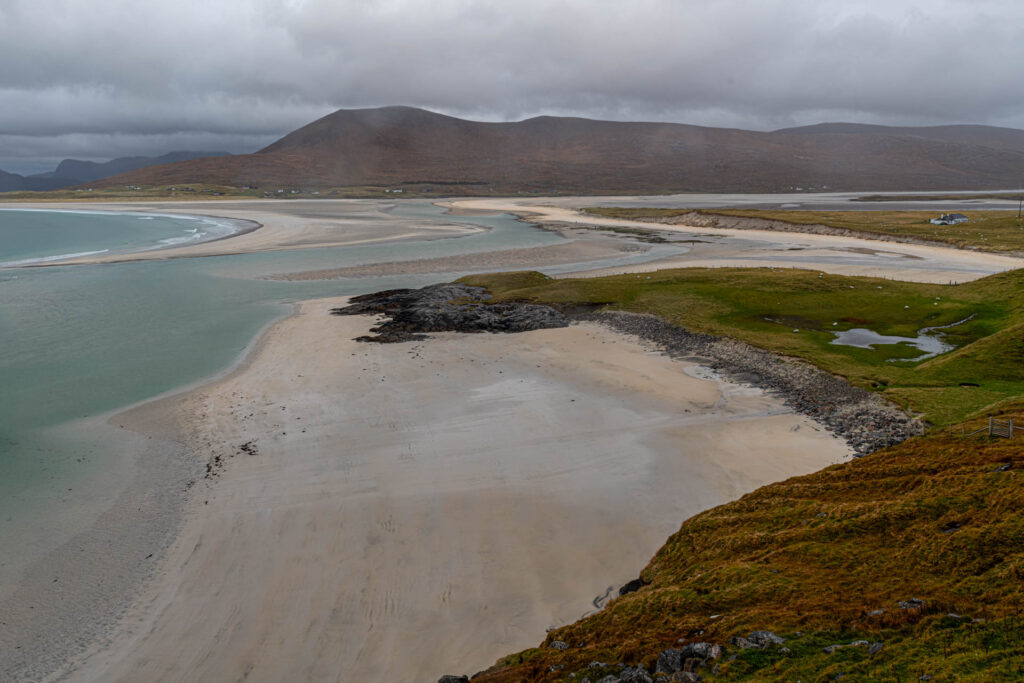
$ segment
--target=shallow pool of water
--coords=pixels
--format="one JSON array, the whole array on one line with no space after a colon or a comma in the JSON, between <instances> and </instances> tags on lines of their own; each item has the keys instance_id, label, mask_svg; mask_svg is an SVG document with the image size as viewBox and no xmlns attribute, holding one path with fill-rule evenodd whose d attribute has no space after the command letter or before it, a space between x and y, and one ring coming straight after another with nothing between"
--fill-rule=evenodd
<instances>
[{"instance_id":1,"label":"shallow pool of water","mask_svg":"<svg viewBox=\"0 0 1024 683\"><path fill-rule=\"evenodd\" d=\"M836 337L830 344L872 349L878 345L905 344L912 346L921 351L922 355L911 358L890 360L904 360L921 361L951 350L955 348L932 333L932 328L927 328L915 338L889 335L883 335L865 328L855 328L833 333Z\"/></svg>"}]
</instances>

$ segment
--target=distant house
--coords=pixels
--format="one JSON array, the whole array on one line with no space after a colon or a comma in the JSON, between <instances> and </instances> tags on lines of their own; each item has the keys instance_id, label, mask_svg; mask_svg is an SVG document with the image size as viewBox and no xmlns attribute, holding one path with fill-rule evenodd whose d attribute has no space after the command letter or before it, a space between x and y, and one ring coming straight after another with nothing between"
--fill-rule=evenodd
<instances>
[{"instance_id":1,"label":"distant house","mask_svg":"<svg viewBox=\"0 0 1024 683\"><path fill-rule=\"evenodd\" d=\"M951 213L949 214L944 214L938 218L929 220L931 224L940 225L950 225L968 222L969 219L965 215L957 213Z\"/></svg>"}]
</instances>

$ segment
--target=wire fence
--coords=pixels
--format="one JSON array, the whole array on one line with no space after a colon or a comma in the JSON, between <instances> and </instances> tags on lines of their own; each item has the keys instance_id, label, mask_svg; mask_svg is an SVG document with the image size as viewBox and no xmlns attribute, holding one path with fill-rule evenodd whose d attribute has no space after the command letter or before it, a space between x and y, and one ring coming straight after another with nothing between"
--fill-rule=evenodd
<instances>
[{"instance_id":1,"label":"wire fence","mask_svg":"<svg viewBox=\"0 0 1024 683\"><path fill-rule=\"evenodd\" d=\"M956 434L963 436L970 436L987 432L990 437L1013 438L1017 432L1024 432L1024 427L1014 425L1013 419L1004 420L990 417L987 425L971 431L967 431L967 426L963 423L955 425L949 425L949 431L950 435Z\"/></svg>"}]
</instances>

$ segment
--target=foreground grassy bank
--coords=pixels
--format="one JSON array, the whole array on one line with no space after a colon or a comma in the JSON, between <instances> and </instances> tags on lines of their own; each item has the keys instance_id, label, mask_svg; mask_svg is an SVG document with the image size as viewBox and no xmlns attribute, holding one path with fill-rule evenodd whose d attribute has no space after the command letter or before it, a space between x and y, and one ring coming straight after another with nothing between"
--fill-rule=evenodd
<instances>
[{"instance_id":1,"label":"foreground grassy bank","mask_svg":"<svg viewBox=\"0 0 1024 683\"><path fill-rule=\"evenodd\" d=\"M658 653L686 641L726 644L726 655L699 673L704 680L869 680L1019 680L1024 674L1024 492L1019 478L1024 464L1024 435L1012 440L954 436L938 428L933 433L824 471L775 484L686 521L642 572L644 588L616 599L597 614L550 633L541 647L508 657L476 680L494 681L599 679L622 671L618 664L641 665L653 672ZM800 357L924 414L932 422L967 420L980 427L988 415L1024 420L1024 273L1012 272L957 286L939 286L766 269L688 269L594 279L551 280L535 272L472 276L465 281L488 287L496 297L654 313L689 329L736 338L783 354ZM918 352L901 344L868 349L832 345L833 331L862 326L884 334L914 335L919 329L969 318L946 332L956 350L922 362L907 359ZM784 645L747 649L729 646L730 638L766 628L786 638Z\"/></svg>"},{"instance_id":2,"label":"foreground grassy bank","mask_svg":"<svg viewBox=\"0 0 1024 683\"><path fill-rule=\"evenodd\" d=\"M584 209L589 213L599 216L632 220L684 224L688 222L739 219L759 222L746 227L777 228L773 223L780 223L809 231L838 230L857 236L872 238L891 238L925 242L990 251L1015 253L1024 252L1024 218L1018 218L1015 211L966 211L961 213L969 218L968 222L955 225L932 225L929 220L938 217L941 212L933 211L812 211L790 210L688 209L634 208L600 207Z\"/></svg>"},{"instance_id":3,"label":"foreground grassy bank","mask_svg":"<svg viewBox=\"0 0 1024 683\"><path fill-rule=\"evenodd\" d=\"M699 673L706 680L833 680L840 674L848 681L915 680L927 674L937 680L1020 680L1024 673L1024 489L1020 477L1024 467L1023 436L1014 441L933 434L821 472L775 484L690 519L671 537L640 575L647 586L615 600L597 614L549 633L543 646L508 657L475 681L553 680L595 680L618 670L615 666L587 668L592 663L643 665L653 672L658 653L686 642L715 642L727 646L716 676L706 669ZM731 637L744 635L766 628L787 639L782 647L744 650L728 646ZM870 655L867 645L847 646L827 654L823 648L862 640L883 644L881 651ZM1004 412L1024 421L1024 404ZM898 603L921 599L923 605L903 610ZM550 647L556 640L570 645L564 651Z\"/></svg>"}]
</instances>

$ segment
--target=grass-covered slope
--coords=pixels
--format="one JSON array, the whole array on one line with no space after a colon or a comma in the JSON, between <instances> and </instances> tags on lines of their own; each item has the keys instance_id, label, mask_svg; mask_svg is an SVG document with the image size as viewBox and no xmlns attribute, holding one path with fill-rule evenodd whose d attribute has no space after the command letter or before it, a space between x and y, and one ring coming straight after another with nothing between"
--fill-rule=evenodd
<instances>
[{"instance_id":1,"label":"grass-covered slope","mask_svg":"<svg viewBox=\"0 0 1024 683\"><path fill-rule=\"evenodd\" d=\"M541 647L508 657L479 681L569 680L600 679L590 662L642 664L652 670L657 654L683 640L723 643L727 649L717 676L703 670L705 680L832 680L842 672L848 681L915 680L926 674L937 680L1021 680L1024 668L1024 435L1014 441L940 434L918 439L814 474L771 485L686 521L642 572L646 587L614 600L602 612L550 633ZM727 646L731 637L766 628L786 637L787 649L741 650ZM823 647L858 640L884 643L882 651L870 656L865 646L846 647L827 655ZM921 609L901 609L897 603L915 598L925 601ZM1007 413L1024 422L1024 404ZM570 644L564 652L549 647L555 640Z\"/></svg>"},{"instance_id":2,"label":"grass-covered slope","mask_svg":"<svg viewBox=\"0 0 1024 683\"><path fill-rule=\"evenodd\" d=\"M793 229L817 232L833 229L855 236L870 238L892 238L913 241L932 242L958 247L1000 252L1024 253L1024 220L1011 211L962 211L970 222L953 225L933 225L928 221L945 212L937 211L823 211L740 209L681 209L601 207L585 209L590 213L600 216L642 221L688 223L695 218L700 222L721 223L722 227L731 227L730 219L749 219L756 222L745 226L771 229L774 223L786 223Z\"/></svg>"},{"instance_id":3,"label":"grass-covered slope","mask_svg":"<svg viewBox=\"0 0 1024 683\"><path fill-rule=\"evenodd\" d=\"M465 281L489 287L498 299L527 299L560 304L596 304L619 310L652 313L692 331L732 337L781 354L803 358L862 387L882 392L888 398L938 425L961 420L993 404L1024 393L1024 271L1013 271L965 284L950 286L832 275L794 269L721 269L671 269L650 274L556 280L534 273L523 273L471 276ZM943 331L943 338L957 350L922 362L912 360L921 352L902 343L865 348L834 345L834 332L864 327L880 334L913 337L923 328L946 325L971 318L966 322Z\"/></svg>"},{"instance_id":4,"label":"grass-covered slope","mask_svg":"<svg viewBox=\"0 0 1024 683\"><path fill-rule=\"evenodd\" d=\"M684 642L712 642L727 645L717 670L701 669L701 680L867 681L886 680L1021 680L1024 670L1024 433L1010 441L981 435L963 437L938 428L930 434L820 472L774 484L686 521L642 571L645 587L614 600L601 612L548 634L542 646L505 658L476 681L594 681L621 671L619 664L642 665L653 672L658 653ZM594 279L554 280L533 272L467 277L471 283L487 286L500 299L522 299L654 313L690 329L742 339L751 344L807 360L921 412L934 423L969 419L967 431L984 425L989 414L1013 419L1024 426L1024 273L1012 272L953 287L765 269L688 269ZM882 333L912 336L920 328L953 322L973 315L970 321L947 331L957 350L920 363L898 360L913 355L899 345L866 349L830 345L834 330L863 326ZM763 628L786 637L784 646L745 650L728 645L731 638ZM824 647L860 641L883 644L871 654L866 645L846 646L826 654ZM902 609L900 601L923 599L923 608ZM551 648L557 640L569 648Z\"/></svg>"}]
</instances>

